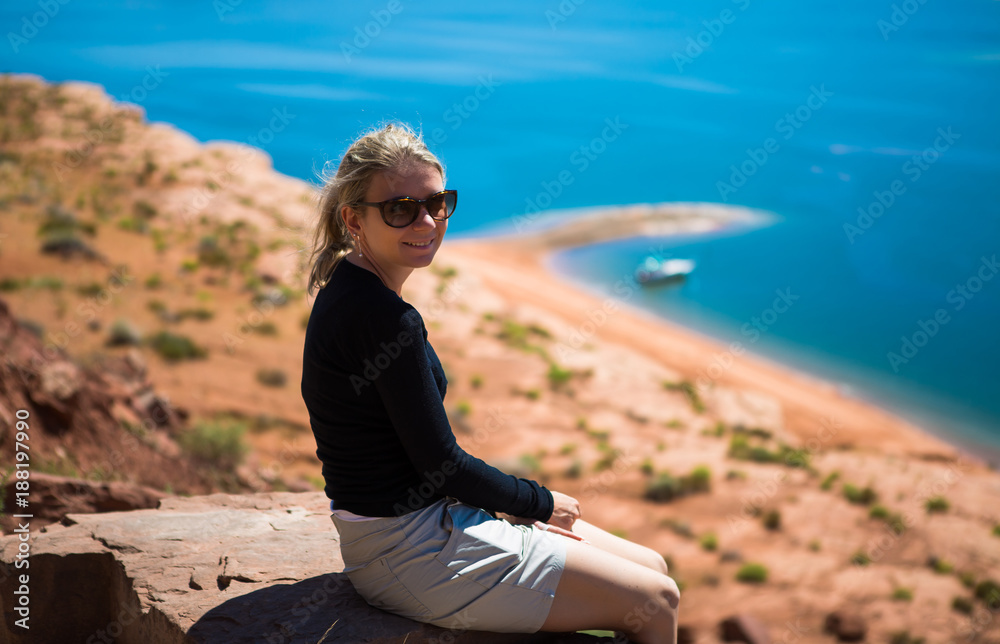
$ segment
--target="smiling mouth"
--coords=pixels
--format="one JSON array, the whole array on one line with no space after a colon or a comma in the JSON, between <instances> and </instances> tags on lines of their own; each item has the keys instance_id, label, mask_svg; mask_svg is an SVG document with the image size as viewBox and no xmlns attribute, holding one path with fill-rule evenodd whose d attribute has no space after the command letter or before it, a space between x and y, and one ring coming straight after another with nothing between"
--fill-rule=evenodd
<instances>
[{"instance_id":1,"label":"smiling mouth","mask_svg":"<svg viewBox=\"0 0 1000 644\"><path fill-rule=\"evenodd\" d=\"M432 244L434 240L430 240L425 242L420 243L412 242L403 242L404 244L409 245L415 247L426 247Z\"/></svg>"}]
</instances>

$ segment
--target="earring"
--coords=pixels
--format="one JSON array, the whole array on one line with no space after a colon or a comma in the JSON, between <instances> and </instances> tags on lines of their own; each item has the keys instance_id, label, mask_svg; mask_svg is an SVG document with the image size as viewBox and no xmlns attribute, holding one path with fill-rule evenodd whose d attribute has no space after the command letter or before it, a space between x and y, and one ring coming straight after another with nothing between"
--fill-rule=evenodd
<instances>
[{"instance_id":1,"label":"earring","mask_svg":"<svg viewBox=\"0 0 1000 644\"><path fill-rule=\"evenodd\" d=\"M358 239L358 235L356 234L354 234L355 241L357 244ZM360 251L360 247L359 249L359 257L363 257L363 253Z\"/></svg>"}]
</instances>

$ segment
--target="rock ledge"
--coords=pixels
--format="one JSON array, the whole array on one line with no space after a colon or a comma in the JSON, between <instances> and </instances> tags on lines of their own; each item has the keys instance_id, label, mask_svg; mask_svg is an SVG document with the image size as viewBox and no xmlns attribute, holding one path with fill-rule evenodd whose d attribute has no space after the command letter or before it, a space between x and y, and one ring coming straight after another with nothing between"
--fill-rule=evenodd
<instances>
[{"instance_id":1,"label":"rock ledge","mask_svg":"<svg viewBox=\"0 0 1000 644\"><path fill-rule=\"evenodd\" d=\"M357 595L343 571L336 534L322 492L164 497L158 509L98 514L69 514L63 522L31 534L29 569L13 568L18 546L17 534L0 539L0 593L5 621L0 629L0 642L99 642L184 644L217 642L316 643L487 642L608 642L612 640L580 634L496 634L473 631L451 631L407 620L372 607ZM17 616L9 602L24 571L30 574L30 632L14 625Z\"/></svg>"}]
</instances>

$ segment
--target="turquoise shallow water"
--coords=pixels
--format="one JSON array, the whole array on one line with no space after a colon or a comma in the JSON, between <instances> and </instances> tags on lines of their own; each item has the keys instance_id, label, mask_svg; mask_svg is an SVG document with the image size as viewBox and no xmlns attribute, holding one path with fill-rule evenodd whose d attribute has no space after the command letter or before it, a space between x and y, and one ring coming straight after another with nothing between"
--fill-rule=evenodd
<instances>
[{"instance_id":1,"label":"turquoise shallow water","mask_svg":"<svg viewBox=\"0 0 1000 644\"><path fill-rule=\"evenodd\" d=\"M417 124L448 166L448 184L462 192L450 235L469 235L506 228L538 208L568 209L617 204L689 201L730 203L771 211L778 219L772 226L693 237L604 243L562 254L557 266L594 289L607 288L652 250L697 258L699 266L687 284L642 292L633 303L726 341L748 339L741 328L772 305L777 289L800 296L753 343L751 349L841 383L845 389L907 415L938 434L985 453L1000 454L1000 284L988 267L1000 251L1000 211L995 200L1000 168L1000 132L995 114L1000 91L1000 3L983 1L759 3L752 0L701 2L552 3L509 2L498 8L452 2L336 7L320 2L68 3L39 18L39 3L16 0L0 7L6 42L0 49L0 70L36 73L50 80L90 80L143 107L151 120L171 122L202 140L255 141L272 156L277 170L309 180L364 128L387 117ZM948 319L902 362L892 360L920 337L941 309ZM276 109L291 116L287 128L261 136Z\"/></svg>"}]
</instances>

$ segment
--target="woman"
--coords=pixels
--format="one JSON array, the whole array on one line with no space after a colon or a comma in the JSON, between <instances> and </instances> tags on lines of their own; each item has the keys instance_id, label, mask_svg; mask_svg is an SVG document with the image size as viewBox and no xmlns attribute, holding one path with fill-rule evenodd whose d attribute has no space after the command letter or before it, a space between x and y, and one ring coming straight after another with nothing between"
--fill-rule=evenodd
<instances>
[{"instance_id":1,"label":"woman","mask_svg":"<svg viewBox=\"0 0 1000 644\"><path fill-rule=\"evenodd\" d=\"M447 381L418 312L402 298L402 286L412 270L430 265L457 203L457 192L445 189L445 168L407 125L391 124L363 135L351 145L323 190L308 292L319 288L306 331L301 390L310 415L347 576L368 603L399 615L448 628L509 632L619 630L641 643L675 642L679 592L661 556L649 549L614 536L582 520L578 501L530 480L506 475L458 447L443 406Z\"/></svg>"}]
</instances>

